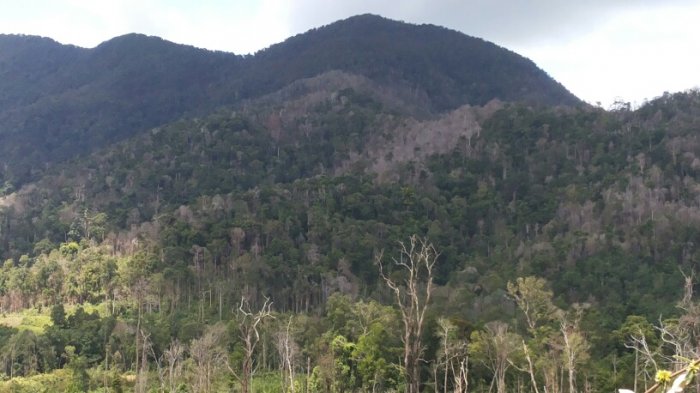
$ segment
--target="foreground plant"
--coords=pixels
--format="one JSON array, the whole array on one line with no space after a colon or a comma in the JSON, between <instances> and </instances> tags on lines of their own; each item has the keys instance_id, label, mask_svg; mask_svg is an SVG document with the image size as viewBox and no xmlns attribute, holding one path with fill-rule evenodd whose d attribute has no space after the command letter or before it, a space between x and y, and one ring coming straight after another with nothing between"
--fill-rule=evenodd
<instances>
[{"instance_id":1,"label":"foreground plant","mask_svg":"<svg viewBox=\"0 0 700 393\"><path fill-rule=\"evenodd\" d=\"M669 393L681 393L686 387L690 385L700 369L700 358L692 361L685 367L675 372L672 372L668 370L658 370L655 377L655 384L643 393L654 393L660 388L666 389L666 387L670 387L664 392ZM619 389L618 393L634 393L634 391L626 389Z\"/></svg>"}]
</instances>

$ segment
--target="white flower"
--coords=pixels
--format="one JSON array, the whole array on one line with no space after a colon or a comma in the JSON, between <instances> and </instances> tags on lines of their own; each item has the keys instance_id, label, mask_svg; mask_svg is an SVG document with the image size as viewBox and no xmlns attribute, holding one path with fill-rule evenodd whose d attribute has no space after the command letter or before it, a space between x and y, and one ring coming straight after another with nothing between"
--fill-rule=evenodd
<instances>
[{"instance_id":1,"label":"white flower","mask_svg":"<svg viewBox=\"0 0 700 393\"><path fill-rule=\"evenodd\" d=\"M618 389L618 393L635 393L634 391L627 389Z\"/></svg>"}]
</instances>

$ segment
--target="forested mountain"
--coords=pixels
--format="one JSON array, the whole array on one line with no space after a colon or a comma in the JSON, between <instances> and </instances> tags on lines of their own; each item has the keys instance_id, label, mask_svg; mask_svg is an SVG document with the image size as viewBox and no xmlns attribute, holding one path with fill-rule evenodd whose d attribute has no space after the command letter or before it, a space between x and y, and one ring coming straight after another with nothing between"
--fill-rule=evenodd
<instances>
[{"instance_id":1,"label":"forested mountain","mask_svg":"<svg viewBox=\"0 0 700 393\"><path fill-rule=\"evenodd\" d=\"M95 137L84 127L80 146L50 157L54 162L20 183L7 182L0 197L0 311L0 369L10 381L0 383L0 392L70 391L261 392L469 391L602 392L621 387L650 388L657 369L696 368L698 303L692 297L694 271L698 269L700 210L700 92L693 91L660 97L633 111L624 105L610 111L583 105L526 60L485 42L434 26L415 26L362 15L305 33L249 57L203 51L144 36L122 36L88 51L33 37L4 37L0 67L10 73L27 72L37 85L22 95L19 81L2 79L4 119L17 119L51 101L60 116L68 106L94 105ZM3 141L30 141L44 134L20 128L2 134ZM75 128L55 120L43 123L48 132L76 137ZM23 145L2 145L9 153L26 155ZM172 72L156 77L165 58ZM405 302L413 287L416 303ZM43 62L30 61L41 52Z\"/></svg>"},{"instance_id":2,"label":"forested mountain","mask_svg":"<svg viewBox=\"0 0 700 393\"><path fill-rule=\"evenodd\" d=\"M423 98L428 111L450 110L465 104L482 104L494 98L505 100L525 100L550 104L579 104L577 99L528 60L514 53L482 40L439 27L410 25L371 15L364 15L337 22L289 39L251 56L240 56L179 45L154 37L132 34L112 39L92 49L64 46L45 38L22 36L0 36L0 155L4 169L0 174L0 183L8 181L16 186L37 176L49 164L82 154L186 115L202 115L220 106L271 93L298 79L310 77L333 70L342 70L367 77L392 89L403 89Z\"/></svg>"}]
</instances>

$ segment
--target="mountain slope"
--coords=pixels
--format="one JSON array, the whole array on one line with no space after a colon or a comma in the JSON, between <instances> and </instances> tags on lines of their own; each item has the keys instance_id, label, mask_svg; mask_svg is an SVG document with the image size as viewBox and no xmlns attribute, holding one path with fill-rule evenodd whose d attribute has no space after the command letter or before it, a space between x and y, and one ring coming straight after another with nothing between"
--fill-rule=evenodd
<instances>
[{"instance_id":1,"label":"mountain slope","mask_svg":"<svg viewBox=\"0 0 700 393\"><path fill-rule=\"evenodd\" d=\"M0 252L7 259L0 270L0 305L8 310L87 302L108 304L125 326L117 330L132 343L129 326L144 326L153 331L160 352L171 338L193 343L211 322L232 320L242 297L258 302L273 301L277 312L305 313L304 348L319 348L317 339L342 337L333 320L350 315L343 305L346 299L393 301L379 277L376 258L386 250L387 262L400 241L415 233L428 238L440 252L434 274L436 286L431 313L454 320L465 338L490 321L503 321L521 332L528 328L506 290L518 277L543 277L543 293L560 308L573 310L588 343L586 347L595 391L610 391L623 384L610 376L615 366L633 376L635 354L623 346L629 335L619 332L632 322L674 318L684 273L699 269L700 249L696 244L700 222L700 92L664 96L635 111L608 111L587 107L550 107L493 100L483 107L465 106L438 114L420 111L431 98L355 74L333 71L295 82L268 95L224 107L208 115L167 123L80 157L49 167L40 179L0 198ZM481 392L490 390L490 375L476 364L469 370ZM559 332L569 315L552 312L552 321L540 331ZM539 341L513 339L515 349ZM541 358L552 359L550 350L531 351ZM56 340L56 353L62 353L66 341ZM3 345L5 353L14 356L14 346ZM523 375L516 371L509 379L515 383ZM109 353L107 344L91 352ZM82 337L101 337L100 333L85 332ZM329 344L315 351L327 356ZM560 349L563 341L546 338ZM330 323L318 322L325 311ZM136 320L143 303L144 320ZM386 347L385 338L371 347ZM435 336L435 325L425 331Z\"/></svg>"},{"instance_id":2,"label":"mountain slope","mask_svg":"<svg viewBox=\"0 0 700 393\"><path fill-rule=\"evenodd\" d=\"M174 44L155 37L132 34L113 39L91 49L62 46L51 40L25 36L0 36L0 145L0 184L8 181L17 186L37 176L49 164L82 154L186 115L202 115L219 106L232 104L273 92L301 78L312 77L335 69L361 75L381 84L387 90L412 95L425 103L427 113L449 110L465 104L480 105L494 98L509 101L523 100L537 103L575 105L578 100L528 60L487 42L436 26L416 26L369 15L363 15L332 24L289 39L253 56L243 57Z\"/></svg>"},{"instance_id":3,"label":"mountain slope","mask_svg":"<svg viewBox=\"0 0 700 393\"><path fill-rule=\"evenodd\" d=\"M564 301L592 302L622 318L628 312L653 316L676 299L678 293L667 285L679 279L678 267L694 270L699 252L692 243L700 220L698 175L700 154L696 134L700 104L697 91L661 98L634 112L609 112L587 108L536 108L515 104L459 109L424 122L388 109L393 100L382 96L382 87L336 74L312 79L236 109L223 109L207 117L168 124L85 158L53 168L42 181L0 201L0 244L8 257L41 252L68 239L107 242L117 255L130 255L140 250L164 254L152 272L183 268L200 250L213 265L242 258L255 260L259 271L245 273L263 293L270 293L280 306L296 297L313 296L328 275L369 292L377 282L371 254L414 232L426 235L442 249L438 280L459 289L443 306L449 307L468 302L488 319L502 307L500 290L508 279L533 274L546 277ZM311 280L314 289L293 287L295 280ZM324 281L338 290L346 284ZM651 282L651 277L667 277L664 282ZM105 214L98 225L93 218Z\"/></svg>"},{"instance_id":4,"label":"mountain slope","mask_svg":"<svg viewBox=\"0 0 700 393\"><path fill-rule=\"evenodd\" d=\"M3 114L9 110L31 104L43 96L49 96L74 87L78 85L74 80L63 75L62 70L82 61L88 51L84 49L72 46L64 46L50 39L31 36L5 35L0 35L0 108ZM8 131L4 128L2 132Z\"/></svg>"},{"instance_id":5,"label":"mountain slope","mask_svg":"<svg viewBox=\"0 0 700 393\"><path fill-rule=\"evenodd\" d=\"M293 37L256 54L251 60L256 69L272 70L279 80L269 80L270 84L290 82L301 77L308 77L327 70L337 69L360 74L381 82L406 84L429 97L432 107L439 111L453 109L464 104L482 105L495 98L505 101L527 101L550 105L580 105L579 100L529 60L487 41L434 25L412 25L372 15L360 15Z\"/></svg>"},{"instance_id":6,"label":"mountain slope","mask_svg":"<svg viewBox=\"0 0 700 393\"><path fill-rule=\"evenodd\" d=\"M114 39L91 50L64 47L56 48L58 60L51 63L56 67L43 74L29 75L27 79L39 78L41 94L25 97L23 101L10 98L0 113L0 153L12 172L6 178L27 178L44 163L59 161L127 137L146 128L170 121L189 112L200 113L213 107L218 98L211 95L211 86L220 85L229 72L235 72L239 59L232 55L205 51L169 43L157 38L133 35ZM44 51L27 53L28 60L44 58ZM15 72L6 78L11 81L17 78ZM212 70L226 70L217 73ZM22 89L20 83L15 89Z\"/></svg>"}]
</instances>

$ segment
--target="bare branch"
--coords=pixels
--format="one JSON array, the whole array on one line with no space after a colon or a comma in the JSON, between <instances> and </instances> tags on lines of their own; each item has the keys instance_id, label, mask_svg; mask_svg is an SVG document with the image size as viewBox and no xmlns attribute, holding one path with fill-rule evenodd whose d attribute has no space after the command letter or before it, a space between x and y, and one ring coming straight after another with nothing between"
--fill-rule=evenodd
<instances>
[{"instance_id":1,"label":"bare branch","mask_svg":"<svg viewBox=\"0 0 700 393\"><path fill-rule=\"evenodd\" d=\"M409 243L399 242L400 253L399 258L392 258L393 264L405 277L401 286L385 272L382 252L377 257L377 263L379 267L381 277L394 294L401 314L404 330L402 341L404 345L404 366L408 382L407 393L418 393L420 386L420 369L419 365L424 349L421 339L423 331L426 314L433 290L433 270L439 256L433 245L420 237L414 235L409 238Z\"/></svg>"}]
</instances>

